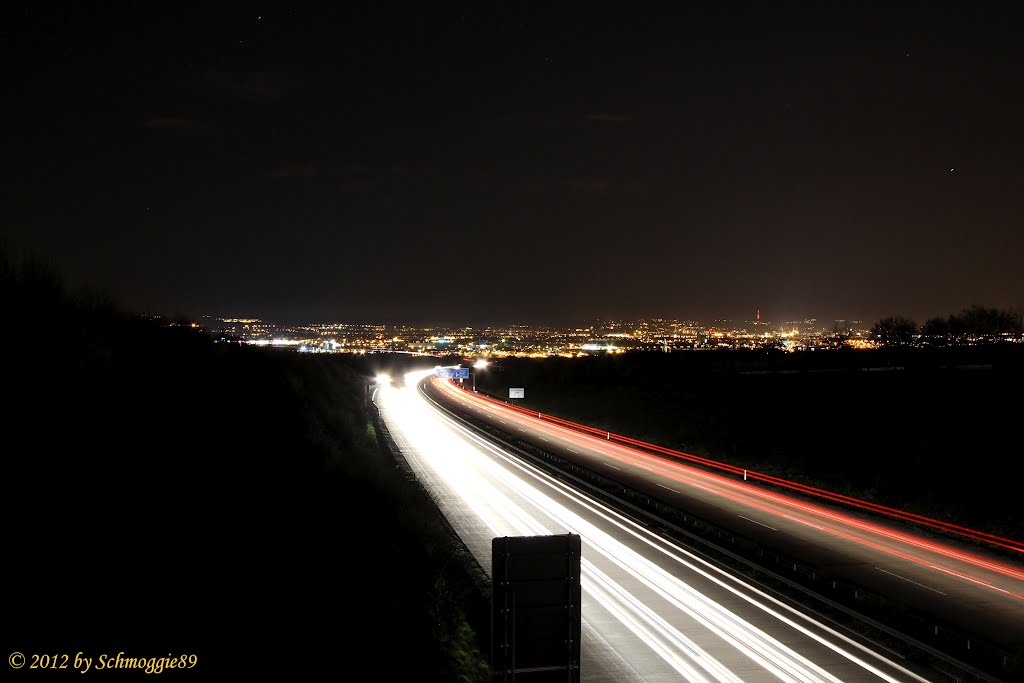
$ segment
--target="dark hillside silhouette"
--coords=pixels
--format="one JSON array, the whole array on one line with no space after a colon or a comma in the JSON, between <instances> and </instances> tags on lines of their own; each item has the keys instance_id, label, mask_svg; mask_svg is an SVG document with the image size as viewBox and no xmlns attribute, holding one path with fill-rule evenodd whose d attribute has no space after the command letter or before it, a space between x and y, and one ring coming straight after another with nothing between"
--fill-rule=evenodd
<instances>
[{"instance_id":1,"label":"dark hillside silhouette","mask_svg":"<svg viewBox=\"0 0 1024 683\"><path fill-rule=\"evenodd\" d=\"M486 674L471 624L487 621L487 599L432 506L378 445L365 395L371 369L356 357L314 356L223 344L181 322L132 318L98 297L86 302L64 294L60 279L39 262L3 256L0 290L6 324L2 342L6 368L2 472L8 585L18 587L4 608L12 652L86 651L143 656L196 653L205 671L232 681L262 672L305 681L315 674L350 680L482 680Z\"/></svg>"}]
</instances>

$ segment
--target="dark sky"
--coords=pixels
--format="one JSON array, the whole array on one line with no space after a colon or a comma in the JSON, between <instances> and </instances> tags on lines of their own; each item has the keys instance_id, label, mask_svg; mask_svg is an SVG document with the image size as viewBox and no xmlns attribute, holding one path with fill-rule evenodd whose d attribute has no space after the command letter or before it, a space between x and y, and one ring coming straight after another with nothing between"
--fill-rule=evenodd
<instances>
[{"instance_id":1,"label":"dark sky","mask_svg":"<svg viewBox=\"0 0 1024 683\"><path fill-rule=\"evenodd\" d=\"M598 317L751 318L757 306L768 321L807 317L874 320L895 313L923 320L971 306L1024 307L1024 3L712 2L629 3L491 2L233 4L224 2L32 3L5 8L0 30L3 54L2 238L46 257L73 287L99 288L127 309L150 313L239 316L298 322L556 322Z\"/></svg>"}]
</instances>

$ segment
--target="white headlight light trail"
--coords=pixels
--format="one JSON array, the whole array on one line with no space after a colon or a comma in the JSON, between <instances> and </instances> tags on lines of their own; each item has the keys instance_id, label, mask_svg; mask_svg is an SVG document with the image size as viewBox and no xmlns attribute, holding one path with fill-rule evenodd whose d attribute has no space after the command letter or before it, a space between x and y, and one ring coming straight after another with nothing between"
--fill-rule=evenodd
<instances>
[{"instance_id":1,"label":"white headlight light trail","mask_svg":"<svg viewBox=\"0 0 1024 683\"><path fill-rule=\"evenodd\" d=\"M726 608L555 500L552 495L565 497L613 525L616 535L628 535L662 553L669 565L697 573L802 632L885 681L896 683L909 678L927 683L925 679L906 671L907 678L895 679L852 652L806 628L779 611L788 608L756 589L739 590L715 575L719 570L678 546L661 539L655 543L644 530L612 510L589 499L542 472L512 459L492 444L448 418L443 418L416 393L416 382L433 371L408 374L404 388L382 387L382 404L409 437L415 439L415 451L436 476L445 480L495 536L579 533L584 544L581 584L586 594L616 618L686 680L739 683L743 680L722 663L590 560L596 556L627 573L682 614L724 640L780 680L795 683L842 683L837 677ZM538 512L533 513L512 499L517 496L529 501ZM861 647L833 631L832 635L854 647ZM482 450L496 456L501 462L481 454ZM762 603L750 594L759 594Z\"/></svg>"}]
</instances>

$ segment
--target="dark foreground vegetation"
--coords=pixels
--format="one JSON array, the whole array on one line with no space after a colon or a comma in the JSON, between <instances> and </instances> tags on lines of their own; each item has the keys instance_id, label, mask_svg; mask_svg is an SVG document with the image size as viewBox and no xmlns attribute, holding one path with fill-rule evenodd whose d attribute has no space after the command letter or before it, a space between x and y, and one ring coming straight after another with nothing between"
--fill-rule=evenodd
<instances>
[{"instance_id":1,"label":"dark foreground vegetation","mask_svg":"<svg viewBox=\"0 0 1024 683\"><path fill-rule=\"evenodd\" d=\"M0 259L0 297L6 328L3 332L5 411L2 454L6 651L156 657L196 653L202 671L221 680L484 680L487 633L471 625L488 624L487 586L448 533L434 506L379 445L365 389L375 368L352 357L302 355L220 344L190 327L128 317L101 299L67 296L55 274L30 260Z\"/></svg>"},{"instance_id":2,"label":"dark foreground vegetation","mask_svg":"<svg viewBox=\"0 0 1024 683\"><path fill-rule=\"evenodd\" d=\"M721 461L1017 539L1024 538L1020 493L1024 464L1020 455L1024 344L1007 344L958 348L854 350L795 353L727 350L674 353L635 353L579 359L506 359L477 374L477 389L507 399L509 387L524 387L526 398L519 404L597 427Z\"/></svg>"}]
</instances>

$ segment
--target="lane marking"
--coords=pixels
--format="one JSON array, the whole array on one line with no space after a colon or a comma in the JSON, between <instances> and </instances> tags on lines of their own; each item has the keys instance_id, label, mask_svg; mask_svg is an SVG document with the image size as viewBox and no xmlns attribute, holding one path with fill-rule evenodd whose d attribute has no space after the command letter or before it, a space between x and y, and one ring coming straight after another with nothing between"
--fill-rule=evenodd
<instances>
[{"instance_id":1,"label":"lane marking","mask_svg":"<svg viewBox=\"0 0 1024 683\"><path fill-rule=\"evenodd\" d=\"M605 465L614 469L621 471L621 468L615 466L608 463L605 463Z\"/></svg>"},{"instance_id":2,"label":"lane marking","mask_svg":"<svg viewBox=\"0 0 1024 683\"><path fill-rule=\"evenodd\" d=\"M887 574L935 592L945 596L948 594L939 590L920 583L911 579L899 575L884 569L876 566L875 569Z\"/></svg>"},{"instance_id":3,"label":"lane marking","mask_svg":"<svg viewBox=\"0 0 1024 683\"><path fill-rule=\"evenodd\" d=\"M765 527L774 531L779 531L776 528L760 522L756 520L746 517L742 515L738 515L739 517L748 521L759 525Z\"/></svg>"},{"instance_id":4,"label":"lane marking","mask_svg":"<svg viewBox=\"0 0 1024 683\"><path fill-rule=\"evenodd\" d=\"M655 484L658 486L667 490L674 492L678 492L677 490L661 484Z\"/></svg>"}]
</instances>

